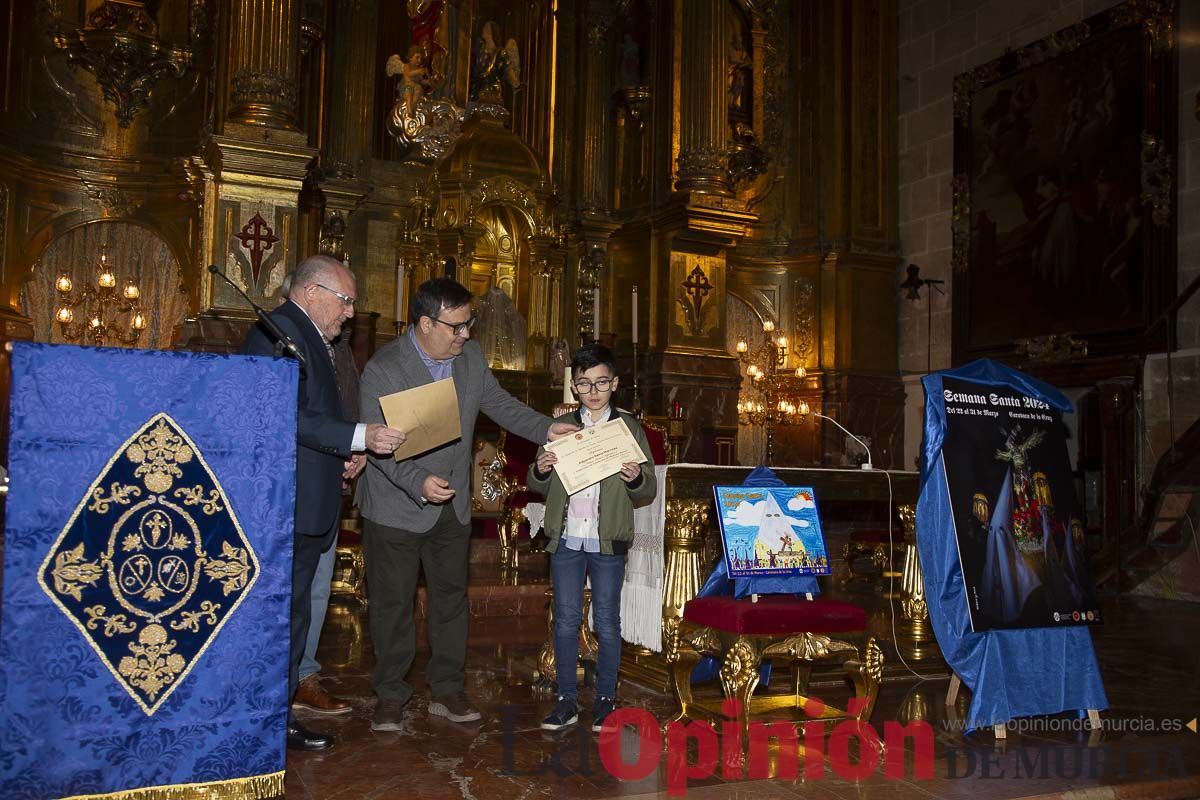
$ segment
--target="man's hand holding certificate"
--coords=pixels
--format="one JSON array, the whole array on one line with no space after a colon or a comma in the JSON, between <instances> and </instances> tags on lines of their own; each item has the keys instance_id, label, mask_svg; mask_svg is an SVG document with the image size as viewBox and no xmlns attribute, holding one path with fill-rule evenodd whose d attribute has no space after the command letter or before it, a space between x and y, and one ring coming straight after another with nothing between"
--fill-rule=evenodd
<instances>
[{"instance_id":1,"label":"man's hand holding certificate","mask_svg":"<svg viewBox=\"0 0 1200 800\"><path fill-rule=\"evenodd\" d=\"M573 494L611 475L621 472L623 464L636 464L645 462L647 458L623 420L618 418L564 436L545 445L545 450L555 455L554 467L568 494Z\"/></svg>"}]
</instances>

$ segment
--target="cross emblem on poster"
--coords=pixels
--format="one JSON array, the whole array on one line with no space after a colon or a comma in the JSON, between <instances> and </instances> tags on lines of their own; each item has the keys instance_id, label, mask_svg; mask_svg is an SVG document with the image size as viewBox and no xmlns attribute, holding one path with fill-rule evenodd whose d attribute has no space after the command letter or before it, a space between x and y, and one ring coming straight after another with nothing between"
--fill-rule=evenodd
<instances>
[{"instance_id":1,"label":"cross emblem on poster","mask_svg":"<svg viewBox=\"0 0 1200 800\"><path fill-rule=\"evenodd\" d=\"M261 214L257 212L235 237L241 242L243 248L249 251L252 273L253 284L257 287L264 252L272 247L279 240Z\"/></svg>"},{"instance_id":2,"label":"cross emblem on poster","mask_svg":"<svg viewBox=\"0 0 1200 800\"><path fill-rule=\"evenodd\" d=\"M700 320L700 312L705 298L714 287L708 277L697 264L682 284L693 305L696 320Z\"/></svg>"}]
</instances>

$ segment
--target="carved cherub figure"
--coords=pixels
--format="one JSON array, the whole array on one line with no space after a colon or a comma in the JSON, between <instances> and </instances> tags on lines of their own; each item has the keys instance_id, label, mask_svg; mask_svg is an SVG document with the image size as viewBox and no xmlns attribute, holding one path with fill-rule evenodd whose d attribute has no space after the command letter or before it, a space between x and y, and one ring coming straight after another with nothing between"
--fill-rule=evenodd
<instances>
[{"instance_id":1,"label":"carved cherub figure","mask_svg":"<svg viewBox=\"0 0 1200 800\"><path fill-rule=\"evenodd\" d=\"M412 115L416 107L424 97L425 89L424 82L428 75L428 69L424 66L425 54L423 48L414 44L409 50L407 60L400 63L396 71L402 77L399 93L405 104L408 114Z\"/></svg>"}]
</instances>

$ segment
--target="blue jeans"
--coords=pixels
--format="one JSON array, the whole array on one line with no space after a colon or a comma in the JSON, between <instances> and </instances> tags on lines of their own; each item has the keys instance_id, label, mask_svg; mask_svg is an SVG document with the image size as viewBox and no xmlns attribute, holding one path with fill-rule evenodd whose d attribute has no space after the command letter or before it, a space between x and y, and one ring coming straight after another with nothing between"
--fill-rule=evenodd
<instances>
[{"instance_id":1,"label":"blue jeans","mask_svg":"<svg viewBox=\"0 0 1200 800\"><path fill-rule=\"evenodd\" d=\"M311 620L302 659L299 668L299 681L318 673L321 667L316 660L316 653L329 602L332 577L336 559L336 538L332 545L321 554L311 585Z\"/></svg>"},{"instance_id":2,"label":"blue jeans","mask_svg":"<svg viewBox=\"0 0 1200 800\"><path fill-rule=\"evenodd\" d=\"M576 674L585 574L590 576L593 626L598 642L596 697L614 698L621 653L620 602L626 555L608 555L571 550L562 543L551 557L551 572L554 595L556 676L559 696L577 700L578 691Z\"/></svg>"}]
</instances>

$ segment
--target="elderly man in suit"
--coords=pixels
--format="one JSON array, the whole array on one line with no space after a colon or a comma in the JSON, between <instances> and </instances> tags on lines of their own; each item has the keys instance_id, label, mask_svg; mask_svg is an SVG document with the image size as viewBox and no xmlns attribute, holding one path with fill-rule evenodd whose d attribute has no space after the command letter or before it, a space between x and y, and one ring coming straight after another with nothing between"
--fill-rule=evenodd
<instances>
[{"instance_id":1,"label":"elderly man in suit","mask_svg":"<svg viewBox=\"0 0 1200 800\"><path fill-rule=\"evenodd\" d=\"M355 476L365 467L365 450L383 454L391 453L405 440L404 434L383 425L348 422L340 399L331 341L337 337L344 323L354 315L356 284L353 274L338 261L327 256L315 256L302 261L295 270L286 300L269 316L297 346L305 360L298 388L298 436L291 608L289 702L297 690L299 664L304 652L311 616L311 585L321 554L334 545L339 524L342 482ZM291 749L322 750L333 746L333 738L307 730L289 714L287 745ZM270 355L276 350L272 334L259 324L250 330L241 351L250 355Z\"/></svg>"},{"instance_id":2,"label":"elderly man in suit","mask_svg":"<svg viewBox=\"0 0 1200 800\"><path fill-rule=\"evenodd\" d=\"M428 713L457 722L471 722L482 718L463 690L467 635L467 577L471 511L470 498L471 459L475 423L480 410L503 428L538 444L579 429L567 423L554 423L501 389L477 343L469 340L474 321L469 290L452 280L441 278L422 283L412 299L409 332L380 349L367 364L361 383L361 420L382 423L380 397L447 378L453 379L459 406L461 438L401 462L389 457L371 457L357 488L357 500L364 519L364 552L370 597L369 616L377 663L373 679L378 702L371 726L373 730L400 730L403 708L413 693L406 679L416 651L413 606L419 567L424 568L428 593L428 632L432 652L426 675L432 696Z\"/></svg>"}]
</instances>

